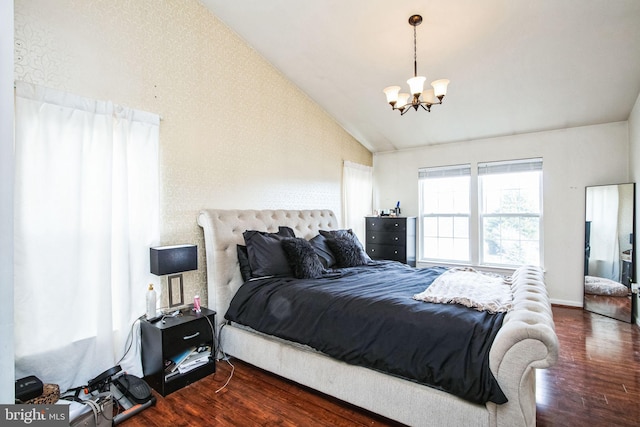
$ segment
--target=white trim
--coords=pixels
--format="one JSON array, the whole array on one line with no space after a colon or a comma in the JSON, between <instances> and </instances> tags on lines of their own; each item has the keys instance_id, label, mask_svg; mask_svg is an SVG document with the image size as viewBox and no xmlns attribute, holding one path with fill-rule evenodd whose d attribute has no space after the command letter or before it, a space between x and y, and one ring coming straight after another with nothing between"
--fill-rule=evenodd
<instances>
[{"instance_id":1,"label":"white trim","mask_svg":"<svg viewBox=\"0 0 640 427\"><path fill-rule=\"evenodd\" d=\"M550 299L551 304L554 305L559 305L573 307L579 308L583 308L583 303L582 301L578 302L574 301L557 299Z\"/></svg>"},{"instance_id":2,"label":"white trim","mask_svg":"<svg viewBox=\"0 0 640 427\"><path fill-rule=\"evenodd\" d=\"M14 346L14 294L13 251L13 203L14 181L14 92L13 88L14 74L14 1L2 1L0 5L0 140L0 237L0 295L0 344L0 404L13 404L15 387Z\"/></svg>"}]
</instances>

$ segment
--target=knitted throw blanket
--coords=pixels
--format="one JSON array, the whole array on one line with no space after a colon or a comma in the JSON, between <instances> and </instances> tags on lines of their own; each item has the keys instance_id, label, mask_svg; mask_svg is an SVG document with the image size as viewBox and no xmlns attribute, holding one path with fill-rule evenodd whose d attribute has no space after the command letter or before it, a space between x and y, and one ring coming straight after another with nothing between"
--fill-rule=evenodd
<instances>
[{"instance_id":1,"label":"knitted throw blanket","mask_svg":"<svg viewBox=\"0 0 640 427\"><path fill-rule=\"evenodd\" d=\"M481 311L487 311L491 313L506 312L513 308L513 296L511 288L511 278L477 271L472 268L452 268L441 275L424 291L413 296L414 299L433 303L460 304Z\"/></svg>"}]
</instances>

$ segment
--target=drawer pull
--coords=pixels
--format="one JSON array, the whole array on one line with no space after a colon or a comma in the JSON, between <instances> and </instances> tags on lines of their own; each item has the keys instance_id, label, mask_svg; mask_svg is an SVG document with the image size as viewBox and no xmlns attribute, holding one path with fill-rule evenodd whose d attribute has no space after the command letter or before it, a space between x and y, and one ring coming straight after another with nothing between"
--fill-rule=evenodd
<instances>
[{"instance_id":1,"label":"drawer pull","mask_svg":"<svg viewBox=\"0 0 640 427\"><path fill-rule=\"evenodd\" d=\"M397 241L397 240L400 238L396 237L393 239Z\"/></svg>"},{"instance_id":2,"label":"drawer pull","mask_svg":"<svg viewBox=\"0 0 640 427\"><path fill-rule=\"evenodd\" d=\"M200 333L201 332L197 332L193 334L188 336L184 336L183 339L183 340L187 340L197 337Z\"/></svg>"},{"instance_id":3,"label":"drawer pull","mask_svg":"<svg viewBox=\"0 0 640 427\"><path fill-rule=\"evenodd\" d=\"M375 249L371 249L371 252L375 252Z\"/></svg>"},{"instance_id":4,"label":"drawer pull","mask_svg":"<svg viewBox=\"0 0 640 427\"><path fill-rule=\"evenodd\" d=\"M376 238L375 236L372 236L372 240Z\"/></svg>"},{"instance_id":5,"label":"drawer pull","mask_svg":"<svg viewBox=\"0 0 640 427\"><path fill-rule=\"evenodd\" d=\"M397 227L400 225L397 223L393 224Z\"/></svg>"},{"instance_id":6,"label":"drawer pull","mask_svg":"<svg viewBox=\"0 0 640 427\"><path fill-rule=\"evenodd\" d=\"M398 251L396 250L395 249L394 254L398 254Z\"/></svg>"}]
</instances>

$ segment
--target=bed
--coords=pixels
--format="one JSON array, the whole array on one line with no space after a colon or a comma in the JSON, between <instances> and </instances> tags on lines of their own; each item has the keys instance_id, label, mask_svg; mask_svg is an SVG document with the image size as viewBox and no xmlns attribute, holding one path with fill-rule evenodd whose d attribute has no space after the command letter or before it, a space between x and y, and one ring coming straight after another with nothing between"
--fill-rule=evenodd
<instances>
[{"instance_id":1,"label":"bed","mask_svg":"<svg viewBox=\"0 0 640 427\"><path fill-rule=\"evenodd\" d=\"M554 364L558 355L558 344L554 329L550 305L541 270L534 267L521 267L512 275L513 309L504 315L504 319L488 351L488 362L490 370L507 400L505 404L489 400L485 403L475 403L446 391L377 370L340 361L308 346L256 331L233 322L219 323L218 329L221 346L226 354L347 402L408 425L522 426L535 425L535 369L546 368ZM295 236L309 240L319 234L320 230L336 230L340 229L336 216L329 210L211 210L202 210L197 220L204 232L208 289L208 307L217 311L219 321L228 312L233 297L244 283L239 266L237 245L243 245L245 230L257 230L275 233L279 227L289 227L295 232Z\"/></svg>"}]
</instances>

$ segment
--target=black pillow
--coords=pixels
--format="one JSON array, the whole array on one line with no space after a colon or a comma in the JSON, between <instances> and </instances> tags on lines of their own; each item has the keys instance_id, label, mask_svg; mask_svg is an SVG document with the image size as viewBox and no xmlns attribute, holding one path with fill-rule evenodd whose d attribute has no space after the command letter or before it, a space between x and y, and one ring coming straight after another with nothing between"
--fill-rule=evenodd
<instances>
[{"instance_id":1,"label":"black pillow","mask_svg":"<svg viewBox=\"0 0 640 427\"><path fill-rule=\"evenodd\" d=\"M319 234L309 241L309 242L312 247L317 255L324 268L329 268L333 267L336 263L333 253L329 247L326 242L326 238L323 234Z\"/></svg>"},{"instance_id":2,"label":"black pillow","mask_svg":"<svg viewBox=\"0 0 640 427\"><path fill-rule=\"evenodd\" d=\"M290 266L296 278L303 279L317 278L323 276L324 268L318 256L309 242L301 238L282 238L281 244L287 257Z\"/></svg>"},{"instance_id":3,"label":"black pillow","mask_svg":"<svg viewBox=\"0 0 640 427\"><path fill-rule=\"evenodd\" d=\"M342 237L338 237L327 239L327 243L335 256L337 265L340 268L360 266L365 265L370 261L357 241L345 236Z\"/></svg>"},{"instance_id":4,"label":"black pillow","mask_svg":"<svg viewBox=\"0 0 640 427\"><path fill-rule=\"evenodd\" d=\"M253 230L247 230L243 234L247 248L249 263L251 271L251 277L278 276L291 276L292 272L288 265L288 261L280 242L284 237L294 237L295 235L292 229L288 227L279 227L278 233L272 233Z\"/></svg>"},{"instance_id":5,"label":"black pillow","mask_svg":"<svg viewBox=\"0 0 640 427\"><path fill-rule=\"evenodd\" d=\"M372 261L364 249L357 236L353 233L352 229L342 229L340 230L319 230L319 233L324 236L328 239L340 237L341 238L347 238L353 240L355 244L359 247L362 252L362 256L369 262Z\"/></svg>"},{"instance_id":6,"label":"black pillow","mask_svg":"<svg viewBox=\"0 0 640 427\"><path fill-rule=\"evenodd\" d=\"M276 234L279 236L288 237L295 237L295 235L294 231L290 227L284 226L279 226L278 229L279 230Z\"/></svg>"},{"instance_id":7,"label":"black pillow","mask_svg":"<svg viewBox=\"0 0 640 427\"><path fill-rule=\"evenodd\" d=\"M247 247L243 245L237 245L237 254L241 273L242 277L245 282L249 280L252 276L249 261Z\"/></svg>"}]
</instances>

